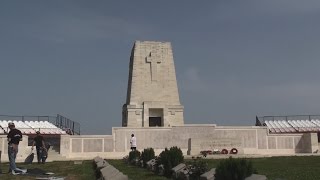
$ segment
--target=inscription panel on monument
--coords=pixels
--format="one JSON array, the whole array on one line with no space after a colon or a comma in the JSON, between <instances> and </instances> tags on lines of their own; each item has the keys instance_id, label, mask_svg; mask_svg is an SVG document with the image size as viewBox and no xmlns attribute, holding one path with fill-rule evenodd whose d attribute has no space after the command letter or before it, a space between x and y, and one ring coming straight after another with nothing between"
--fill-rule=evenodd
<instances>
[{"instance_id":1,"label":"inscription panel on monument","mask_svg":"<svg viewBox=\"0 0 320 180\"><path fill-rule=\"evenodd\" d=\"M238 139L212 139L214 140L210 140L204 141L200 143L200 147L203 149L217 149L231 147L241 147L241 141Z\"/></svg>"}]
</instances>

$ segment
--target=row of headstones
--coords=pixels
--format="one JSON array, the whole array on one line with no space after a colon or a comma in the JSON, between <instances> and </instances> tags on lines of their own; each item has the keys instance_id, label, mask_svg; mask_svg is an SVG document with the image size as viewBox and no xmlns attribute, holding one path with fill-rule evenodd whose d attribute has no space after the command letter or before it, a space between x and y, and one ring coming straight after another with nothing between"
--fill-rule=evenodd
<instances>
[{"instance_id":1,"label":"row of headstones","mask_svg":"<svg viewBox=\"0 0 320 180\"><path fill-rule=\"evenodd\" d=\"M189 178L189 171L186 165L187 164L181 163L179 164L173 168L172 169L172 178L175 179L184 179L188 180ZM215 168L214 168L209 171L205 173L200 176L200 180L214 180ZM154 159L152 159L146 163L147 165L147 169L152 170L150 171L155 171L156 167L156 160ZM163 169L163 165L162 167L161 165L157 168L160 169L159 175L160 175L164 174L161 172Z\"/></svg>"},{"instance_id":2,"label":"row of headstones","mask_svg":"<svg viewBox=\"0 0 320 180\"><path fill-rule=\"evenodd\" d=\"M173 168L172 169L173 175L172 173L172 178L177 179L182 179L189 180L189 171L186 165L187 164L181 163L180 164L176 166ZM200 175L200 180L214 180L215 178L215 168L213 168L208 171ZM253 174L251 176L246 178L245 180L267 180L266 176L263 175ZM147 169L152 170L150 171L155 171L156 167L156 161L154 158L146 163L147 165ZM162 167L158 168L161 169L161 168Z\"/></svg>"},{"instance_id":3,"label":"row of headstones","mask_svg":"<svg viewBox=\"0 0 320 180\"><path fill-rule=\"evenodd\" d=\"M105 160L98 156L93 159L93 160L96 165L97 171L98 172L100 177L99 176L98 180L128 180L128 176L126 175L125 175L117 169L111 165Z\"/></svg>"},{"instance_id":4,"label":"row of headstones","mask_svg":"<svg viewBox=\"0 0 320 180\"><path fill-rule=\"evenodd\" d=\"M177 167L172 168L173 176L173 178L180 179L190 180L189 179L189 174L190 168L188 168L186 164L182 163L181 163L176 166ZM209 171L201 175L200 176L200 180L214 180L215 168L214 168Z\"/></svg>"},{"instance_id":5,"label":"row of headstones","mask_svg":"<svg viewBox=\"0 0 320 180\"><path fill-rule=\"evenodd\" d=\"M146 161L146 165L147 169L153 172L156 172L157 166L156 168L157 164L155 159L152 159L150 160L147 162ZM162 164L158 166L158 175L162 176L164 173L164 167Z\"/></svg>"}]
</instances>

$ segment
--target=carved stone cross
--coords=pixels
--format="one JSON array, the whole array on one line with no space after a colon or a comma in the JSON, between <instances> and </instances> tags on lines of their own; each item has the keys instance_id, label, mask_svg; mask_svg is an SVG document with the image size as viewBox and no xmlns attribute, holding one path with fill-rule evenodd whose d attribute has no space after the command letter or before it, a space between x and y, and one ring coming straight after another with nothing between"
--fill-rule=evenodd
<instances>
[{"instance_id":1,"label":"carved stone cross","mask_svg":"<svg viewBox=\"0 0 320 180\"><path fill-rule=\"evenodd\" d=\"M157 56L150 52L149 56L146 57L146 60L149 64L150 62L151 70L151 80L153 81L157 81L157 70L158 72L157 65L159 63L161 63L161 56Z\"/></svg>"}]
</instances>

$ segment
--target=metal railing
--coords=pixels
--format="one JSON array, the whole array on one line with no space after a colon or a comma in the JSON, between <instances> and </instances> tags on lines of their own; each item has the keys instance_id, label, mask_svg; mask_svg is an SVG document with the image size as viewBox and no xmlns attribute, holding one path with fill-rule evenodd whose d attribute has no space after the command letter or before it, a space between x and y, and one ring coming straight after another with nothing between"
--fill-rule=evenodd
<instances>
[{"instance_id":1,"label":"metal railing","mask_svg":"<svg viewBox=\"0 0 320 180\"><path fill-rule=\"evenodd\" d=\"M60 128L66 130L69 135L71 133L73 135L75 134L80 135L80 124L69 119L61 115L57 114L56 121L55 125ZM70 132L67 131L70 130Z\"/></svg>"},{"instance_id":2,"label":"metal railing","mask_svg":"<svg viewBox=\"0 0 320 180\"><path fill-rule=\"evenodd\" d=\"M287 116L265 116L257 117L259 121L266 122L264 121L277 120L284 120L288 121L289 120L307 120L311 121L313 119L320 119L320 115L289 115Z\"/></svg>"}]
</instances>

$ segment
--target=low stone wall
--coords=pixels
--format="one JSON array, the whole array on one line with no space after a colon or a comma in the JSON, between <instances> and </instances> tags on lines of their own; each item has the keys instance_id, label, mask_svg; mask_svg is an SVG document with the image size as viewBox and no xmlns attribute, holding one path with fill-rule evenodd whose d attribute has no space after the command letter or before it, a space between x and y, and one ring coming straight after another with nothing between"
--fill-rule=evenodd
<instances>
[{"instance_id":1,"label":"low stone wall","mask_svg":"<svg viewBox=\"0 0 320 180\"><path fill-rule=\"evenodd\" d=\"M146 148L153 148L157 155L167 147L178 146L185 155L198 155L203 150L209 150L225 148L229 150L234 147L238 149L239 154L271 155L282 154L311 153L318 150L317 133L287 134L269 134L267 127L245 126L226 126L204 125L189 125L187 126L178 126L162 128L126 128L128 127L113 128L112 135L82 135L78 136L62 135L60 141L60 154L67 159L91 159L97 156L105 158L121 158L127 155L130 151L130 140L131 134L135 134L137 141L137 149L141 151ZM31 153L31 148L28 144L28 140L27 136L23 136L23 140L20 142L19 151L17 158L17 162L22 162ZM0 149L2 152L2 161L8 161L7 150L7 138L3 134L0 138Z\"/></svg>"},{"instance_id":2,"label":"low stone wall","mask_svg":"<svg viewBox=\"0 0 320 180\"><path fill-rule=\"evenodd\" d=\"M123 157L125 154L125 152L115 152L114 149L114 139L112 135L84 135L74 136L66 135L62 135L61 137L60 154L65 157L69 159L92 159L93 157L100 156L106 158L110 158L114 157L119 158Z\"/></svg>"},{"instance_id":3,"label":"low stone wall","mask_svg":"<svg viewBox=\"0 0 320 180\"><path fill-rule=\"evenodd\" d=\"M187 126L176 126L167 128L126 128L128 127L113 128L112 135L89 135L73 136L65 135L61 136L60 154L69 159L91 159L97 156L108 158L122 158L130 152L130 140L131 134L135 134L137 141L137 149L141 151L146 148L153 147L157 155L167 147L178 146L183 151L184 155L198 155L203 150L209 150L225 148L229 150L234 147L238 149L239 154L257 154L255 155L279 154L312 153L318 149L317 134L315 133L287 134L269 134L267 127L247 126L226 126L204 125L189 125Z\"/></svg>"},{"instance_id":4,"label":"low stone wall","mask_svg":"<svg viewBox=\"0 0 320 180\"><path fill-rule=\"evenodd\" d=\"M239 154L254 154L261 155L270 154L268 155L277 154L284 154L307 153L312 153L318 149L317 135L316 133L284 134L269 134L267 129L263 127L236 127L232 128L228 127L217 127L214 132L210 137L200 138L189 138L189 147L188 154L195 155L204 150L223 149L231 150L232 148L236 148Z\"/></svg>"},{"instance_id":5,"label":"low stone wall","mask_svg":"<svg viewBox=\"0 0 320 180\"><path fill-rule=\"evenodd\" d=\"M31 153L31 147L28 146L28 138L27 136L23 136L22 141L20 141L19 146L16 162L24 162L25 158ZM0 151L2 151L1 160L3 162L8 162L8 145L7 136L5 135L0 135Z\"/></svg>"}]
</instances>

